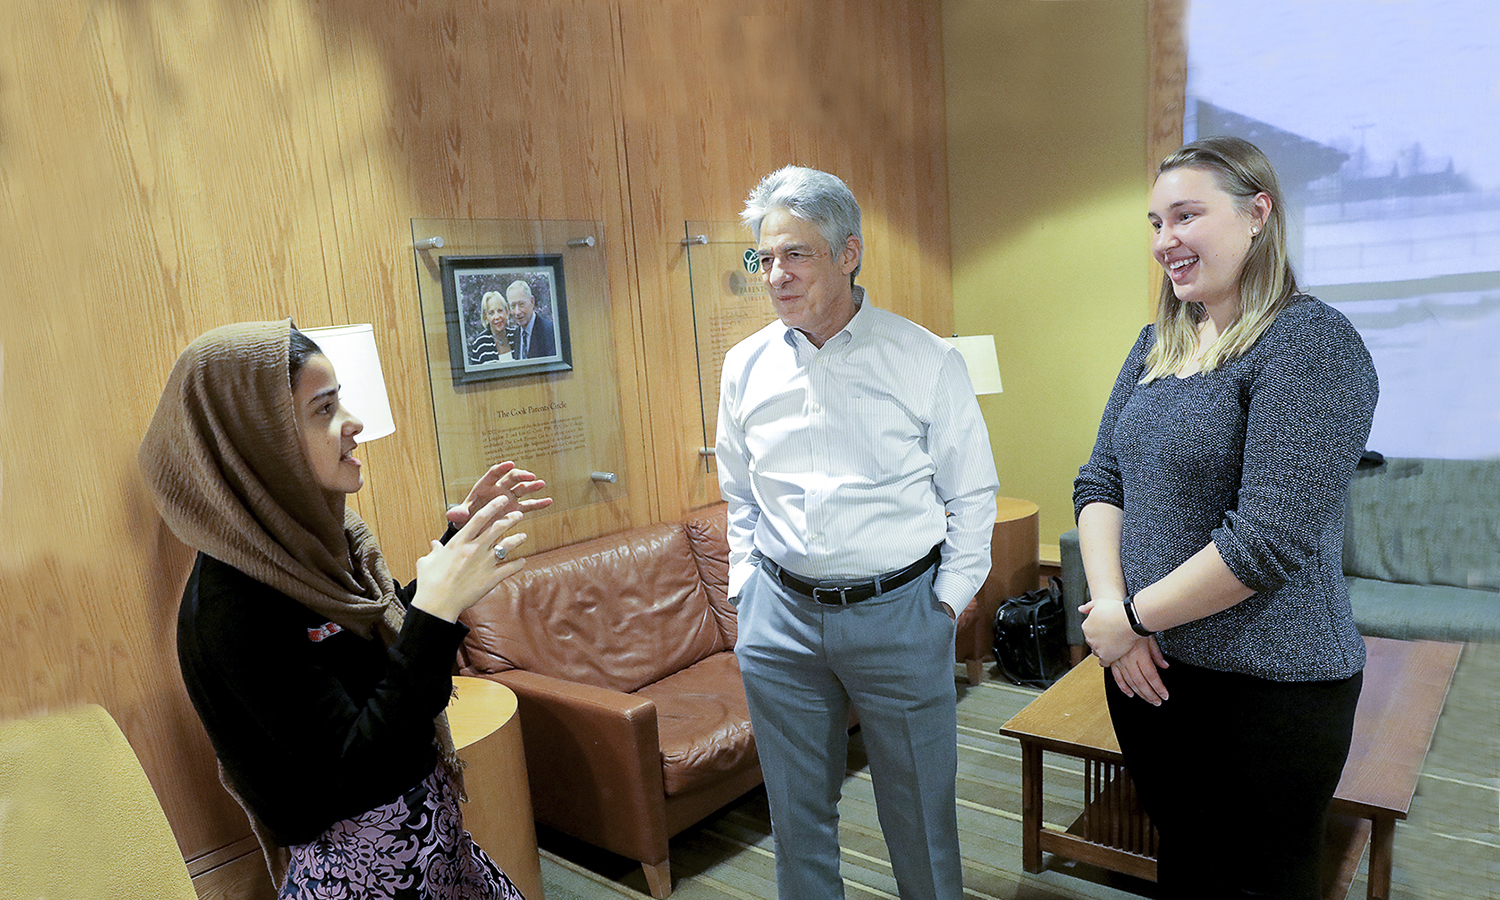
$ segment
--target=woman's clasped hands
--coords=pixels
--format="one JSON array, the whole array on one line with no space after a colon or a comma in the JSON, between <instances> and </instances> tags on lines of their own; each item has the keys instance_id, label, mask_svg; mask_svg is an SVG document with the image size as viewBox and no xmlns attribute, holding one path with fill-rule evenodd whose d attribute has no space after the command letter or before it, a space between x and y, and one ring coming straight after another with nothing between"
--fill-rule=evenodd
<instances>
[{"instance_id":1,"label":"woman's clasped hands","mask_svg":"<svg viewBox=\"0 0 1500 900\"><path fill-rule=\"evenodd\" d=\"M1126 615L1123 601L1091 600L1078 609L1085 617L1082 627L1087 644L1103 666L1109 669L1117 685L1126 696L1138 697L1157 707L1169 697L1159 671L1170 666L1160 649L1155 637L1143 637L1133 631Z\"/></svg>"}]
</instances>

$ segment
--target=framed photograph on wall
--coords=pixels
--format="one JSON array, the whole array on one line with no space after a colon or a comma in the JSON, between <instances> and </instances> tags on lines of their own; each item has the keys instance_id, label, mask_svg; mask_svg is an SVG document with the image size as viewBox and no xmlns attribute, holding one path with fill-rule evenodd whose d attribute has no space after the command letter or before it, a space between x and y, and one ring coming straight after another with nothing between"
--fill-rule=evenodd
<instances>
[{"instance_id":1,"label":"framed photograph on wall","mask_svg":"<svg viewBox=\"0 0 1500 900\"><path fill-rule=\"evenodd\" d=\"M572 369L571 351L561 254L512 256L449 256L439 258L447 327L449 354L454 384L464 384Z\"/></svg>"}]
</instances>

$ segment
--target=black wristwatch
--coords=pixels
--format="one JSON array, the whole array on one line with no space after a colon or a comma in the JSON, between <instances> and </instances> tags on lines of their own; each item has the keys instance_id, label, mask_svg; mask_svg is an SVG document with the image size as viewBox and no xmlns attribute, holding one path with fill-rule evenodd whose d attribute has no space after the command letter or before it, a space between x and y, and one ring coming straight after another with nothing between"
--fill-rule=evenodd
<instances>
[{"instance_id":1,"label":"black wristwatch","mask_svg":"<svg viewBox=\"0 0 1500 900\"><path fill-rule=\"evenodd\" d=\"M1151 631L1145 628L1139 619L1134 603L1134 595L1130 594L1125 597L1123 602L1125 613L1131 629L1138 635L1145 637L1153 636L1156 632Z\"/></svg>"}]
</instances>

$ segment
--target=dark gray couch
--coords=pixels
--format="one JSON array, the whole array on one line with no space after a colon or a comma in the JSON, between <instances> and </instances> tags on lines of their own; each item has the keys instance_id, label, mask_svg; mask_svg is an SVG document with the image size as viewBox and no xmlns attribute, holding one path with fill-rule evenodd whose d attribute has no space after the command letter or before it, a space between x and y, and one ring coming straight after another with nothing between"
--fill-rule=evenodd
<instances>
[{"instance_id":1,"label":"dark gray couch","mask_svg":"<svg viewBox=\"0 0 1500 900\"><path fill-rule=\"evenodd\" d=\"M1500 460L1447 460L1388 457L1382 465L1357 471L1351 483L1345 526L1344 568L1357 627L1366 636L1455 641L1500 641ZM1075 528L1060 537L1063 586L1070 644L1082 646L1081 618L1076 610L1088 597Z\"/></svg>"}]
</instances>

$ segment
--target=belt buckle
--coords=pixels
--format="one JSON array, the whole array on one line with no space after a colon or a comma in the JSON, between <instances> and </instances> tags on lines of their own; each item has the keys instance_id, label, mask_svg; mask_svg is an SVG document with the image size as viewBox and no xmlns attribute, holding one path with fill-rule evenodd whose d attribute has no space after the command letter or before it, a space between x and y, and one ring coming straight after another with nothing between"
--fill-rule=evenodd
<instances>
[{"instance_id":1,"label":"belt buckle","mask_svg":"<svg viewBox=\"0 0 1500 900\"><path fill-rule=\"evenodd\" d=\"M844 606L848 605L847 592L854 588L850 586L818 587L814 586L812 596L815 601L827 605L833 605ZM838 597L836 603L831 599L823 599L820 592Z\"/></svg>"}]
</instances>

